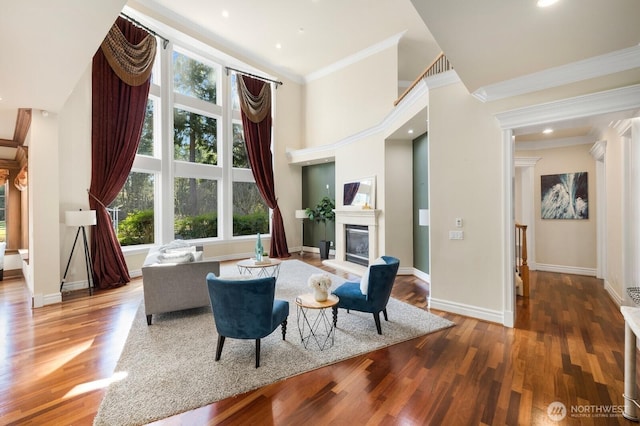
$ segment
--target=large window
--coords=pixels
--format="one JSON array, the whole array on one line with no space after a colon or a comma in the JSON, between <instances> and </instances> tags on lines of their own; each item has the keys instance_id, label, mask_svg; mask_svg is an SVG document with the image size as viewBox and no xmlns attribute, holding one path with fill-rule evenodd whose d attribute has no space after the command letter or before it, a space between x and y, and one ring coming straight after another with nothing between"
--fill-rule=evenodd
<instances>
[{"instance_id":1,"label":"large window","mask_svg":"<svg viewBox=\"0 0 640 426\"><path fill-rule=\"evenodd\" d=\"M269 210L260 195L250 168L243 133L234 73L227 74L212 52L211 56L193 52L185 46L174 47L170 44L166 49L159 48L154 70L141 141L131 174L120 194L110 207L120 243L124 246L167 242L173 239L229 239L269 232Z\"/></svg>"}]
</instances>

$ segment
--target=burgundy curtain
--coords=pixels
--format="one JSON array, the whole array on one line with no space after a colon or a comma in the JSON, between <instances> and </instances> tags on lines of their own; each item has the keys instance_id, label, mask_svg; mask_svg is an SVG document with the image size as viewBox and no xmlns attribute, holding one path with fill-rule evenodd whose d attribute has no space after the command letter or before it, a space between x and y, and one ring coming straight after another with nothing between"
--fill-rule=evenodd
<instances>
[{"instance_id":1,"label":"burgundy curtain","mask_svg":"<svg viewBox=\"0 0 640 426\"><path fill-rule=\"evenodd\" d=\"M351 204L357 195L360 184L359 182L348 183L344 184L343 205L347 206Z\"/></svg>"},{"instance_id":2,"label":"burgundy curtain","mask_svg":"<svg viewBox=\"0 0 640 426\"><path fill-rule=\"evenodd\" d=\"M270 247L270 256L276 258L290 257L282 217L275 193L271 148L271 132L272 128L271 105L271 88L267 83L247 76L238 76L237 81L241 107L244 136L251 168L259 190L268 207L273 210L272 225L272 235Z\"/></svg>"},{"instance_id":3,"label":"burgundy curtain","mask_svg":"<svg viewBox=\"0 0 640 426\"><path fill-rule=\"evenodd\" d=\"M130 281L126 263L106 208L116 197L129 175L137 150L141 135L149 89L149 77L155 53L155 38L146 31L119 17L104 42L93 58L92 77L92 177L89 193L90 208L96 210L97 225L92 228L91 249L95 283L100 288L118 287ZM142 74L139 68L146 63Z\"/></svg>"}]
</instances>

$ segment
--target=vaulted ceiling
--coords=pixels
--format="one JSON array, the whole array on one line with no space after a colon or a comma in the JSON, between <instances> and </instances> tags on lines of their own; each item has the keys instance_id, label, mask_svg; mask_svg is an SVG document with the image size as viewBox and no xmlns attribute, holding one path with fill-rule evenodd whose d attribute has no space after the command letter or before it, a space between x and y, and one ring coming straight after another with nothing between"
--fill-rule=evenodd
<instances>
[{"instance_id":1,"label":"vaulted ceiling","mask_svg":"<svg viewBox=\"0 0 640 426\"><path fill-rule=\"evenodd\" d=\"M171 0L103 0L96 2L81 0L8 0L0 14L0 118L0 139L13 140L18 108L32 108L56 112L60 110L114 20L125 5L142 11L148 10L201 33L216 44L230 48L261 66L301 82L337 62L400 34L399 80L413 80L440 51L444 51L469 91L475 93L533 74L628 50L635 57L640 41L640 3L636 0L562 0L547 9L536 8L536 0L466 0L262 0L182 0L178 2ZM611 77L611 85L621 86L640 82L640 64L630 69L617 71ZM587 76L581 83L588 86L596 78Z\"/></svg>"}]
</instances>

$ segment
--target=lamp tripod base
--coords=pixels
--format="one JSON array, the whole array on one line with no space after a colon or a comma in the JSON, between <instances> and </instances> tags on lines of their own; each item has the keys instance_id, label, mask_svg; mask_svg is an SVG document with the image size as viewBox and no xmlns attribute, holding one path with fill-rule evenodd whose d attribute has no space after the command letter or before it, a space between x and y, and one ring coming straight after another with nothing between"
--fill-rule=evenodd
<instances>
[{"instance_id":1,"label":"lamp tripod base","mask_svg":"<svg viewBox=\"0 0 640 426\"><path fill-rule=\"evenodd\" d=\"M70 265L80 233L82 233L84 249L84 254L87 276L88 286L90 295L93 295L94 286L93 277L93 270L91 258L86 233L85 226L80 226L77 231L72 248L65 270L63 278L61 282L59 291L62 292L64 284L65 284Z\"/></svg>"}]
</instances>

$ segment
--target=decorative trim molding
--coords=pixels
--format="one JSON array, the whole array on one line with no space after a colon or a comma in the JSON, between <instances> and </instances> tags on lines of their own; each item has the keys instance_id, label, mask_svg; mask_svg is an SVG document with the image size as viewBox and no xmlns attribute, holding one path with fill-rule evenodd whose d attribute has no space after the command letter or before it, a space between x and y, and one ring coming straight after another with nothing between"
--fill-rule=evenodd
<instances>
[{"instance_id":1,"label":"decorative trim molding","mask_svg":"<svg viewBox=\"0 0 640 426\"><path fill-rule=\"evenodd\" d=\"M526 151L548 149L591 144L593 139L586 136L580 136L576 137L562 138L560 139L544 140L521 142L516 143L516 151Z\"/></svg>"},{"instance_id":2,"label":"decorative trim molding","mask_svg":"<svg viewBox=\"0 0 640 426\"><path fill-rule=\"evenodd\" d=\"M380 42L334 63L311 73L303 77L304 83L308 83L331 74L341 69L345 68L362 60L370 56L380 52L390 47L397 45L406 31L403 31Z\"/></svg>"},{"instance_id":3,"label":"decorative trim molding","mask_svg":"<svg viewBox=\"0 0 640 426\"><path fill-rule=\"evenodd\" d=\"M579 267L571 266L560 265L556 265L537 263L537 270L540 271L570 274L590 276L596 276L596 269L592 268Z\"/></svg>"},{"instance_id":4,"label":"decorative trim molding","mask_svg":"<svg viewBox=\"0 0 640 426\"><path fill-rule=\"evenodd\" d=\"M526 126L538 125L550 122L565 120L640 108L640 84L565 99L507 111L494 114L502 129L511 129Z\"/></svg>"},{"instance_id":5,"label":"decorative trim molding","mask_svg":"<svg viewBox=\"0 0 640 426\"><path fill-rule=\"evenodd\" d=\"M607 140L602 140L594 143L594 144L590 150L590 153L593 158L597 161L603 161L606 153Z\"/></svg>"},{"instance_id":6,"label":"decorative trim molding","mask_svg":"<svg viewBox=\"0 0 640 426\"><path fill-rule=\"evenodd\" d=\"M515 157L514 162L515 167L534 167L541 158L542 157Z\"/></svg>"},{"instance_id":7,"label":"decorative trim molding","mask_svg":"<svg viewBox=\"0 0 640 426\"><path fill-rule=\"evenodd\" d=\"M483 102L487 102L556 87L584 80L608 75L640 67L640 45L635 46L565 65L530 74L479 88L472 95Z\"/></svg>"},{"instance_id":8,"label":"decorative trim molding","mask_svg":"<svg viewBox=\"0 0 640 426\"><path fill-rule=\"evenodd\" d=\"M446 300L436 299L431 296L429 304L429 309L435 309L457 314L471 317L500 324L504 324L503 312L460 303L451 302Z\"/></svg>"}]
</instances>

